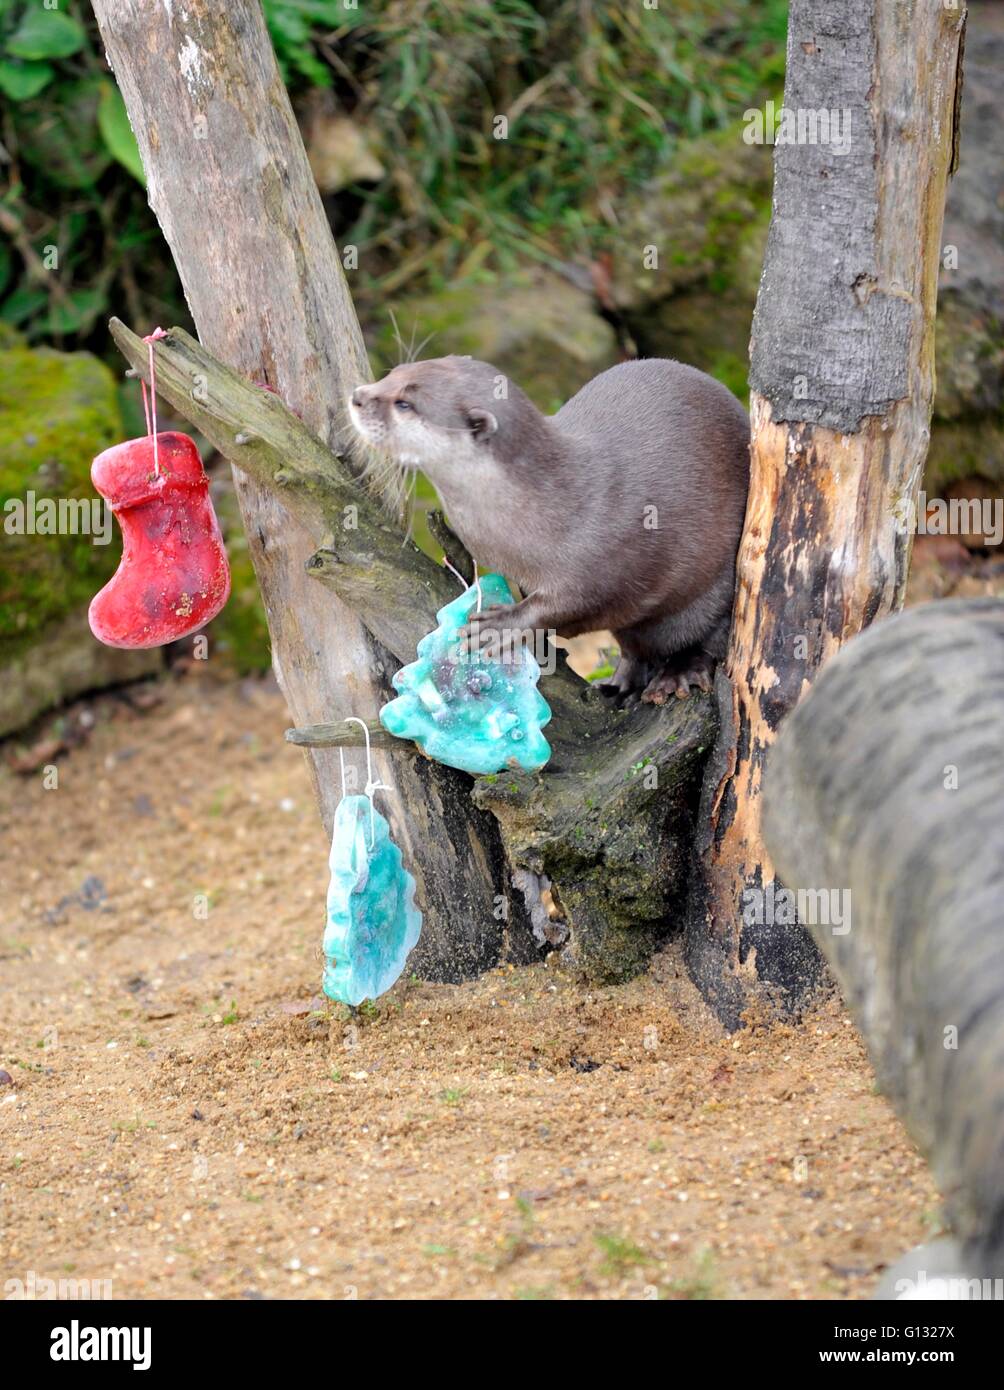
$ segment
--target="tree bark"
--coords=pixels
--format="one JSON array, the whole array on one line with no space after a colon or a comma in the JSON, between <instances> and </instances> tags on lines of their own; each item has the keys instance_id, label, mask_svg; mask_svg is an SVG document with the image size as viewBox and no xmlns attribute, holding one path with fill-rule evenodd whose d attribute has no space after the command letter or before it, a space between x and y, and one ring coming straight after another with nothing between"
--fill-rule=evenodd
<instances>
[{"instance_id":1,"label":"tree bark","mask_svg":"<svg viewBox=\"0 0 1004 1390\"><path fill-rule=\"evenodd\" d=\"M804 894L813 937L831 964L869 1049L880 1083L930 1162L969 1267L980 1277L1000 1277L1004 1246L1004 944L1000 928L1004 818L1004 604L997 600L967 600L924 605L875 625L829 663L812 691L785 723L765 774L764 833L784 882Z\"/></svg>"},{"instance_id":2,"label":"tree bark","mask_svg":"<svg viewBox=\"0 0 1004 1390\"><path fill-rule=\"evenodd\" d=\"M107 54L123 95L146 171L150 204L169 243L202 344L246 377L274 388L316 435L355 468L343 405L352 386L371 379L364 346L338 256L257 0L190 0L183 5L157 0L92 0ZM303 563L324 537L301 514L293 516L278 493L237 467L233 476L268 619L275 671L296 723L311 724L350 714L375 717L395 664L343 599L311 582ZM463 979L498 961L506 923L498 916L496 896L512 897L499 838L491 818L472 811L463 777L445 768L377 754L378 778L397 789L381 805L417 879L427 920L413 966L433 979ZM336 751L314 748L308 752L323 820L329 834L341 787ZM389 521L400 520L391 491L379 497ZM527 930L518 894L511 903L511 922Z\"/></svg>"},{"instance_id":3,"label":"tree bark","mask_svg":"<svg viewBox=\"0 0 1004 1390\"><path fill-rule=\"evenodd\" d=\"M803 932L744 922L743 911L769 889L775 871L760 835L760 789L763 767L780 721L793 708L822 664L853 634L902 603L910 548L909 534L900 523L904 501L915 501L927 449L933 390L933 328L945 189L954 154L963 17L940 4L845 0L791 0L784 107L794 113L847 112L850 144L842 154L835 143L779 143L776 148L774 208L751 340L751 487L738 563L736 604L728 659L715 684L720 730L705 778L698 828L698 858L688 926L688 961L701 989L731 1027L756 997L798 1003L820 977L820 958Z\"/></svg>"}]
</instances>

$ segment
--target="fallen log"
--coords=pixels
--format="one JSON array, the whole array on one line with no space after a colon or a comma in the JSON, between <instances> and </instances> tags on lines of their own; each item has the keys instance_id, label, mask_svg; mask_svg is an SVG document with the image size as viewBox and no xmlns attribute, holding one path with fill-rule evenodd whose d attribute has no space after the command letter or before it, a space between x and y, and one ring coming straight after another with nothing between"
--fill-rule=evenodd
<instances>
[{"instance_id":1,"label":"fallen log","mask_svg":"<svg viewBox=\"0 0 1004 1390\"><path fill-rule=\"evenodd\" d=\"M881 622L835 656L785 724L767 763L764 787L764 836L787 889L799 894L802 919L825 955L868 1047L880 1083L930 1163L968 1270L980 1278L1004 1275L1004 932L1000 921L1004 890L1004 602L971 599L927 605ZM840 920L820 921L815 907L840 895Z\"/></svg>"}]
</instances>

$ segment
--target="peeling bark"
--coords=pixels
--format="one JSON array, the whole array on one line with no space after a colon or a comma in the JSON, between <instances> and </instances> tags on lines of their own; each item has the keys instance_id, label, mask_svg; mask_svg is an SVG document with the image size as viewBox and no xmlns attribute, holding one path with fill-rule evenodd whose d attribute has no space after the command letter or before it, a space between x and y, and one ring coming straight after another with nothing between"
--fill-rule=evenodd
<instances>
[{"instance_id":1,"label":"peeling bark","mask_svg":"<svg viewBox=\"0 0 1004 1390\"><path fill-rule=\"evenodd\" d=\"M854 0L794 0L790 10L785 105L791 110L824 108L850 112L851 142L846 154L820 144L779 144L776 151L774 211L751 338L751 495L737 565L737 593L729 655L716 684L720 734L705 780L698 830L699 866L688 929L688 958L701 988L733 1027L752 998L765 995L791 1004L806 997L821 973L819 957L803 932L744 925L743 905L772 882L775 871L760 837L760 790L764 764L782 718L794 707L822 664L853 634L903 603L910 539L898 522L904 501L915 501L928 445L933 388L933 326L945 189L952 157L962 20L957 12L922 3L860 5Z\"/></svg>"}]
</instances>

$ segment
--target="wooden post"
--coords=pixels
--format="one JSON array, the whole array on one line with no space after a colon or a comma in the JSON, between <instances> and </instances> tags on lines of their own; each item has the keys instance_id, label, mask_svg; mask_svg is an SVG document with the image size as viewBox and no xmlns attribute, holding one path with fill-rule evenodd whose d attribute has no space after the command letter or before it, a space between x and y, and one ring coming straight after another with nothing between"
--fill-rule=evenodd
<instances>
[{"instance_id":1,"label":"wooden post","mask_svg":"<svg viewBox=\"0 0 1004 1390\"><path fill-rule=\"evenodd\" d=\"M933 330L946 181L953 165L964 16L960 9L924 0L791 0L784 106L775 157L774 208L751 340L751 491L737 569L737 595L729 655L715 686L721 727L704 782L697 846L700 859L688 927L688 959L698 984L726 1022L736 1027L748 1002L765 994L792 1003L805 996L819 975L819 957L804 933L755 920L775 872L760 835L760 778L780 720L792 709L826 659L859 630L902 603L910 546L903 505L915 500L927 451L933 390Z\"/></svg>"},{"instance_id":2,"label":"wooden post","mask_svg":"<svg viewBox=\"0 0 1004 1390\"><path fill-rule=\"evenodd\" d=\"M352 386L371 379L364 346L339 259L257 0L187 0L184 5L155 0L92 0L108 58L124 98L147 176L149 199L173 254L201 342L248 379L273 387L310 429L354 467L344 405ZM342 599L310 578L304 565L324 536L286 508L280 492L234 468L241 511L269 623L274 667L296 724L320 723L349 715L374 718L396 664ZM499 960L506 925L497 900L509 901L510 887L497 828L491 818L472 809L464 777L426 761L379 755L379 778L396 789L380 803L418 881L427 922L414 964L433 979L464 979ZM308 750L324 824L329 832L340 791L338 751L316 748ZM389 521L399 520L392 490L379 497ZM511 904L510 923L526 925L518 894ZM192 379L188 388L196 400L203 383Z\"/></svg>"}]
</instances>

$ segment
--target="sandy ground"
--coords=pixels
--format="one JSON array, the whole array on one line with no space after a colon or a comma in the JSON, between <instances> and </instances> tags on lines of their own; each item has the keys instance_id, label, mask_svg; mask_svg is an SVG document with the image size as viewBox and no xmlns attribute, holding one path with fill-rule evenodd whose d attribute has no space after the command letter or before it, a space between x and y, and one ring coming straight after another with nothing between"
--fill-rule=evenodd
<instances>
[{"instance_id":1,"label":"sandy ground","mask_svg":"<svg viewBox=\"0 0 1004 1390\"><path fill-rule=\"evenodd\" d=\"M109 695L73 710L85 741L54 758L59 788L45 789L42 773L0 772L3 880L0 907L0 1099L0 1278L112 1279L114 1297L523 1298L851 1298L867 1295L880 1268L937 1226L939 1202L924 1166L875 1086L858 1039L839 1005L831 1002L802 1026L723 1036L686 980L673 947L630 986L590 991L554 966L499 970L469 986L434 986L407 979L357 1019L318 997L327 859L300 753L281 742L286 711L270 683L217 684L193 674L166 682L148 710Z\"/></svg>"}]
</instances>

